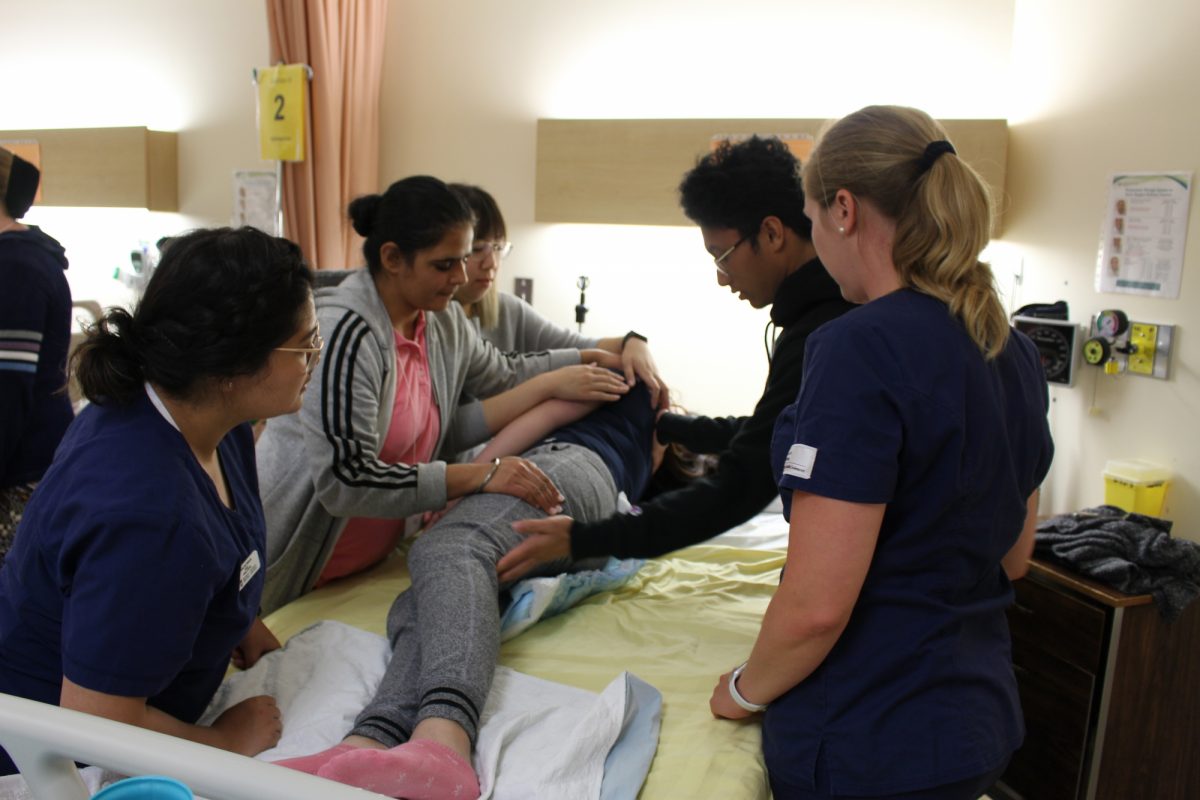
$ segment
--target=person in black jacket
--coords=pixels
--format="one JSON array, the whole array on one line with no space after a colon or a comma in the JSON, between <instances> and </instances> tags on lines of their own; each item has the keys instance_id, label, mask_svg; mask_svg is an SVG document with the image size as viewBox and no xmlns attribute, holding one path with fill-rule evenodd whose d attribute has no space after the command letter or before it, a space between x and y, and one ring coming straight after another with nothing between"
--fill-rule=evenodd
<instances>
[{"instance_id":1,"label":"person in black jacket","mask_svg":"<svg viewBox=\"0 0 1200 800\"><path fill-rule=\"evenodd\" d=\"M19 223L34 201L40 177L37 167L0 147L0 286L5 287L0 299L0 565L4 561L30 495L45 472L64 433L73 418L73 410L65 388L67 384L66 364L70 341L72 296L64 273L68 265L63 246L35 226Z\"/></svg>"},{"instance_id":2,"label":"person in black jacket","mask_svg":"<svg viewBox=\"0 0 1200 800\"><path fill-rule=\"evenodd\" d=\"M679 189L684 213L700 227L705 248L715 259L717 282L756 308L772 306L766 336L774 340L766 386L751 416L716 418L662 413L655 432L661 443L676 442L695 452L720 454L716 472L642 504L639 515L616 515L586 524L562 516L523 521L513 526L527 538L499 561L501 580L519 578L541 563L567 556L577 559L599 556L654 557L709 539L753 517L773 499L778 488L769 463L770 440L776 417L796 399L801 383L806 339L817 327L852 308L816 256L811 240L811 224L803 212L804 198L799 163L780 139L754 137L738 143L724 143L685 174Z\"/></svg>"}]
</instances>

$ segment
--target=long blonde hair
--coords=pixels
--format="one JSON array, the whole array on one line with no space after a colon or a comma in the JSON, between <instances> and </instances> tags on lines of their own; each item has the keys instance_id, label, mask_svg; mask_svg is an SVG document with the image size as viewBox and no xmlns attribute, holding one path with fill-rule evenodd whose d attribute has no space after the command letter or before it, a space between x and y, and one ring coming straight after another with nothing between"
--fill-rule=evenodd
<instances>
[{"instance_id":1,"label":"long blonde hair","mask_svg":"<svg viewBox=\"0 0 1200 800\"><path fill-rule=\"evenodd\" d=\"M805 191L827 209L840 188L870 201L896 223L892 257L903 285L944 301L988 360L1003 352L1010 328L989 266L978 259L990 237L992 206L989 191L977 172L951 151L933 156L932 164L926 155L928 145L948 138L941 126L921 110L892 106L869 106L836 122L824 132L804 167Z\"/></svg>"}]
</instances>

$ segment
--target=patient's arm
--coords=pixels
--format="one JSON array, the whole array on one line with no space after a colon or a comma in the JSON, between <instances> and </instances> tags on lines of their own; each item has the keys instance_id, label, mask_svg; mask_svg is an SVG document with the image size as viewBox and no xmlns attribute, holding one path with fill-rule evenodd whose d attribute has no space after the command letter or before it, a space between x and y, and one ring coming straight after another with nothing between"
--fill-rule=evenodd
<instances>
[{"instance_id":1,"label":"patient's arm","mask_svg":"<svg viewBox=\"0 0 1200 800\"><path fill-rule=\"evenodd\" d=\"M505 391L481 401L484 420L489 431L496 432L510 425L516 418L549 399L558 399L587 402L619 400L629 389L620 376L611 370L595 364L581 364L564 367L537 375Z\"/></svg>"},{"instance_id":2,"label":"patient's arm","mask_svg":"<svg viewBox=\"0 0 1200 800\"><path fill-rule=\"evenodd\" d=\"M80 686L64 676L60 697L60 707L75 710L248 756L253 756L275 745L281 736L282 727L280 713L273 698L265 695L248 698L226 710L208 727L189 724L147 704L145 697L126 697L99 692Z\"/></svg>"},{"instance_id":3,"label":"patient's arm","mask_svg":"<svg viewBox=\"0 0 1200 800\"><path fill-rule=\"evenodd\" d=\"M540 403L519 416L502 428L474 460L479 463L488 462L497 457L520 454L559 427L582 418L599 406L600 402L571 400L550 399Z\"/></svg>"}]
</instances>

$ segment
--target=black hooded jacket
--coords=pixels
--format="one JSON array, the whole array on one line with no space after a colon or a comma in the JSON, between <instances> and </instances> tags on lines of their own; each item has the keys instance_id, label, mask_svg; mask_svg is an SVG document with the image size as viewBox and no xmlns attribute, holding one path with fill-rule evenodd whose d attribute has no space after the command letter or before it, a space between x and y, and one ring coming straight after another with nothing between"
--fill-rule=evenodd
<instances>
[{"instance_id":1,"label":"black hooded jacket","mask_svg":"<svg viewBox=\"0 0 1200 800\"><path fill-rule=\"evenodd\" d=\"M771 310L771 320L781 331L776 341L764 390L751 416L716 418L663 414L656 430L661 441L679 443L696 453L719 453L719 466L715 472L675 490L662 493L640 506L641 514L617 515L593 523L574 522L570 533L573 558L613 555L620 558L655 557L711 538L757 515L777 495L777 480L770 467L770 444L776 418L785 407L794 402L800 390L807 337L819 326L852 308L818 259L813 259L788 276L778 288Z\"/></svg>"}]
</instances>

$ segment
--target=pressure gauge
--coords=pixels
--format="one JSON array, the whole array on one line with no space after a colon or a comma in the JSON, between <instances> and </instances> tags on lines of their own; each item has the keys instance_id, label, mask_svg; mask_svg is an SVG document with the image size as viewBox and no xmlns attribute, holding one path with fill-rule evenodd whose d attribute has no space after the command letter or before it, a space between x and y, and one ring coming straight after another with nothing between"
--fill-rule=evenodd
<instances>
[{"instance_id":1,"label":"pressure gauge","mask_svg":"<svg viewBox=\"0 0 1200 800\"><path fill-rule=\"evenodd\" d=\"M1079 327L1074 323L1064 320L1057 320L1032 317L1014 317L1013 322L1014 327L1029 337L1038 349L1047 381L1051 383L1069 386L1073 384L1077 333Z\"/></svg>"},{"instance_id":2,"label":"pressure gauge","mask_svg":"<svg viewBox=\"0 0 1200 800\"><path fill-rule=\"evenodd\" d=\"M1129 321L1127 315L1122 311L1113 309L1101 311L1097 316L1095 321L1096 331L1100 336L1111 338L1119 337L1129 329Z\"/></svg>"}]
</instances>

